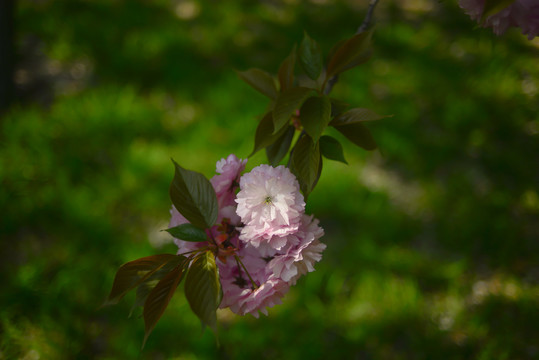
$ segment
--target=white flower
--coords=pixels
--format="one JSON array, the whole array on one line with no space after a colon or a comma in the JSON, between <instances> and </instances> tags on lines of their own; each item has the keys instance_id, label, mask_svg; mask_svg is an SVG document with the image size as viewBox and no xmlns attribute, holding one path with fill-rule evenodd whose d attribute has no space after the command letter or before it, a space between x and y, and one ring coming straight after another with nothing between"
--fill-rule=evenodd
<instances>
[{"instance_id":1,"label":"white flower","mask_svg":"<svg viewBox=\"0 0 539 360\"><path fill-rule=\"evenodd\" d=\"M294 175L285 167L281 165L276 168L266 165L260 165L240 178L240 190L236 198L237 206L237 212L244 225L239 238L256 246L262 241L268 242L271 247L274 242L270 239L276 235L274 248L279 249L284 245L278 239L294 232L299 228L300 220L305 208L305 203L302 195L299 191L299 185Z\"/></svg>"}]
</instances>

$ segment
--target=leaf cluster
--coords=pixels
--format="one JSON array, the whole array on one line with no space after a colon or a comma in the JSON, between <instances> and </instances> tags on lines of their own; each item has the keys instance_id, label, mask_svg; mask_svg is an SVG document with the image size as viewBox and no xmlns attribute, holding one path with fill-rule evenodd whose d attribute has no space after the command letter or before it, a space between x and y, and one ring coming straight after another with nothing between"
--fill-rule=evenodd
<instances>
[{"instance_id":1,"label":"leaf cluster","mask_svg":"<svg viewBox=\"0 0 539 360\"><path fill-rule=\"evenodd\" d=\"M374 150L377 146L369 130L363 123L381 119L385 117L365 108L356 108L348 109L348 105L328 96L333 83L340 74L367 61L372 53L370 46L372 31L358 34L337 43L330 51L325 61L320 47L306 32L298 48L295 45L292 51L281 64L276 76L255 68L238 73L239 77L259 92L268 97L271 102L268 110L261 119L256 130L253 150L250 156L264 148L270 164L276 166L290 153L288 166L298 179L303 194L306 198L313 190L321 174L323 158L347 163L345 159L342 146L338 140L328 135L322 135L329 125L335 128L354 144L366 150ZM299 73L295 74L298 67Z\"/></svg>"},{"instance_id":2,"label":"leaf cluster","mask_svg":"<svg viewBox=\"0 0 539 360\"><path fill-rule=\"evenodd\" d=\"M216 333L216 310L221 302L222 292L215 257L216 250L215 241L206 230L212 227L217 219L218 206L215 192L211 184L202 174L182 168L173 160L175 174L170 187L170 195L173 205L189 222L165 230L171 235L184 241L205 243L199 249L190 252L176 255L162 254L145 257L124 264L117 271L111 291L104 305L115 304L130 291L136 289L136 296L132 311L138 306L142 306L145 325L145 336L143 345L166 309L179 284L185 278L184 292L192 311L198 316L203 326L208 326Z\"/></svg>"}]
</instances>

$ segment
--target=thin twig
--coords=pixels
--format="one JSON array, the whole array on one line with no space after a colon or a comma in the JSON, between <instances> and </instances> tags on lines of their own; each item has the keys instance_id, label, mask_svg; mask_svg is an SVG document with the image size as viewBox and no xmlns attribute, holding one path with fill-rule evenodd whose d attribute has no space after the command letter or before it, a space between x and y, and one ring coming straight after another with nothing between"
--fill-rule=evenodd
<instances>
[{"instance_id":1,"label":"thin twig","mask_svg":"<svg viewBox=\"0 0 539 360\"><path fill-rule=\"evenodd\" d=\"M254 281L243 263L238 256L239 255L234 255L236 261L239 267L240 263L241 265L241 266L247 275L251 282L253 287L253 290L258 289L258 287Z\"/></svg>"},{"instance_id":2,"label":"thin twig","mask_svg":"<svg viewBox=\"0 0 539 360\"><path fill-rule=\"evenodd\" d=\"M370 0L368 9L366 14L362 23L356 32L356 35L366 31L369 28L374 10L379 0ZM338 82L339 76L334 74L327 82L324 87L324 94L327 95L331 92L334 86Z\"/></svg>"},{"instance_id":3,"label":"thin twig","mask_svg":"<svg viewBox=\"0 0 539 360\"><path fill-rule=\"evenodd\" d=\"M182 253L176 254L178 255L182 255L182 256L193 253L206 251L206 250L210 249L207 247L203 247L201 248L200 248L190 251Z\"/></svg>"},{"instance_id":4,"label":"thin twig","mask_svg":"<svg viewBox=\"0 0 539 360\"><path fill-rule=\"evenodd\" d=\"M373 13L376 6L379 0L370 0L368 9L362 24L361 24L356 33L357 34L361 33L367 30L370 24Z\"/></svg>"}]
</instances>

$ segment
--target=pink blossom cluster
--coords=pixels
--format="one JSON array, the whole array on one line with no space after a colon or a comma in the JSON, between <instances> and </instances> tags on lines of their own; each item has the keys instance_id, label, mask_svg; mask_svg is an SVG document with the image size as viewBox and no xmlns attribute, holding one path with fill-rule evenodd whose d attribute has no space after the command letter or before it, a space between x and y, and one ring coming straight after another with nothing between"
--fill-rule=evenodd
<instances>
[{"instance_id":1,"label":"pink blossom cluster","mask_svg":"<svg viewBox=\"0 0 539 360\"><path fill-rule=\"evenodd\" d=\"M239 160L234 154L217 162L217 174L210 180L217 194L219 206L218 224L206 231L218 243L217 260L223 293L220 309L228 307L234 312L241 315L249 313L258 318L260 312L267 314L267 308L281 303L281 299L300 276L313 271L315 263L321 260L321 254L326 247L320 240L324 233L317 219L305 214L305 203L295 176L284 166L272 167L268 165L260 165L242 176L246 161ZM195 243L174 239L179 249L178 253L185 253L209 245L205 243ZM173 207L171 211L171 227L186 223L186 219Z\"/></svg>"},{"instance_id":2,"label":"pink blossom cluster","mask_svg":"<svg viewBox=\"0 0 539 360\"><path fill-rule=\"evenodd\" d=\"M523 34L528 35L529 41L539 34L539 1L535 0L517 0L501 11L486 18L483 27L492 27L495 34L500 35L504 33L508 28L512 26L521 28ZM480 21L482 16L485 4L485 0L459 0L459 5L474 21Z\"/></svg>"}]
</instances>

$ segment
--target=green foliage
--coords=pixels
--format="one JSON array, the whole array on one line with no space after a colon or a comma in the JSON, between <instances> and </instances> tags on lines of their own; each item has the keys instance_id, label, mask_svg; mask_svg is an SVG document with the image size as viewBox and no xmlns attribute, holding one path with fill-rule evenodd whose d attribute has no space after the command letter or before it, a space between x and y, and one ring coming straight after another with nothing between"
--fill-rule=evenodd
<instances>
[{"instance_id":1,"label":"green foliage","mask_svg":"<svg viewBox=\"0 0 539 360\"><path fill-rule=\"evenodd\" d=\"M126 295L127 292L135 288L143 283L168 263L172 262L176 264L183 260L183 257L169 254L161 254L149 256L132 261L125 264L117 271L112 288L107 301L105 305L117 303L122 298Z\"/></svg>"},{"instance_id":2,"label":"green foliage","mask_svg":"<svg viewBox=\"0 0 539 360\"><path fill-rule=\"evenodd\" d=\"M203 325L208 325L216 332L216 317L215 312L222 298L219 276L213 253L206 247L191 252L187 258L182 255L158 255L142 258L123 265L117 272L113 286L107 304L114 304L119 300L129 291L137 287L135 303L132 310L142 304L145 327L144 346L150 334L163 314L183 276L184 272L189 268L186 282L185 293L193 311L200 319ZM175 175L170 188L170 197L177 210L187 219L196 224L188 223L179 225L165 230L172 236L189 242L209 242L207 235L201 228L209 228L217 219L217 199L211 183L201 174L184 169L173 161L175 168ZM219 295L212 296L213 292Z\"/></svg>"},{"instance_id":3,"label":"green foliage","mask_svg":"<svg viewBox=\"0 0 539 360\"><path fill-rule=\"evenodd\" d=\"M250 156L254 154L258 151L269 146L274 143L284 135L287 131L287 127L283 126L280 130L274 133L273 112L268 112L260 121L255 133L255 143L254 148Z\"/></svg>"},{"instance_id":4,"label":"green foliage","mask_svg":"<svg viewBox=\"0 0 539 360\"><path fill-rule=\"evenodd\" d=\"M311 97L301 106L300 113L300 120L307 134L312 138L314 142L317 142L325 129L331 120L331 104L329 98L325 96L320 97Z\"/></svg>"},{"instance_id":5,"label":"green foliage","mask_svg":"<svg viewBox=\"0 0 539 360\"><path fill-rule=\"evenodd\" d=\"M211 252L207 251L198 255L193 259L186 277L185 288L185 295L193 312L199 317L203 325L209 326L215 333L217 329L216 311L221 301L222 293L219 277L214 255Z\"/></svg>"},{"instance_id":6,"label":"green foliage","mask_svg":"<svg viewBox=\"0 0 539 360\"><path fill-rule=\"evenodd\" d=\"M176 267L162 278L154 288L150 291L144 304L143 314L145 325L145 335L143 343L143 347L158 321L160 319L169 303L177 287L182 280L185 266L187 262L185 262Z\"/></svg>"},{"instance_id":7,"label":"green foliage","mask_svg":"<svg viewBox=\"0 0 539 360\"><path fill-rule=\"evenodd\" d=\"M250 85L256 90L273 100L277 98L278 93L273 77L268 73L262 70L254 68L243 72L237 71L238 76L244 81Z\"/></svg>"},{"instance_id":8,"label":"green foliage","mask_svg":"<svg viewBox=\"0 0 539 360\"><path fill-rule=\"evenodd\" d=\"M365 62L370 58L371 54L370 42L372 35L372 30L356 34L350 38L338 44L331 51L329 59L327 63L326 77L326 81L330 78Z\"/></svg>"},{"instance_id":9,"label":"green foliage","mask_svg":"<svg viewBox=\"0 0 539 360\"><path fill-rule=\"evenodd\" d=\"M280 92L285 92L293 87L295 78L294 73L296 61L296 50L295 45L292 51L289 56L284 59L281 64L278 71L278 76L280 87Z\"/></svg>"},{"instance_id":10,"label":"green foliage","mask_svg":"<svg viewBox=\"0 0 539 360\"><path fill-rule=\"evenodd\" d=\"M343 149L342 146L338 140L328 135L325 135L320 138L320 150L322 155L327 158L333 160L339 161L348 164L344 157Z\"/></svg>"},{"instance_id":11,"label":"green foliage","mask_svg":"<svg viewBox=\"0 0 539 360\"><path fill-rule=\"evenodd\" d=\"M483 12L480 21L483 22L490 16L495 14L506 8L516 1L514 0L485 0Z\"/></svg>"},{"instance_id":12,"label":"green foliage","mask_svg":"<svg viewBox=\"0 0 539 360\"><path fill-rule=\"evenodd\" d=\"M321 47L306 32L298 50L294 47L290 55L282 61L277 74L280 86L280 91L275 102L270 104L271 109L260 121L255 134L255 144L251 156L265 147L269 163L275 166L286 156L294 137L294 127L302 132L290 151L290 159L288 165L297 176L305 197L315 188L322 171L322 163L319 140L328 125L336 126L352 142L366 150L374 150L377 146L368 129L357 122L377 120L384 118L371 110L363 108L356 108L343 113L349 105L344 102L327 96L341 73L365 62L371 55L370 42L372 31L354 35L348 39L340 41L331 49L326 66L323 64ZM262 70L252 69L239 74L241 78L257 90L274 99L273 77ZM326 157L346 163L340 142L326 139L325 146ZM304 72L314 83L304 84L296 79L294 72L297 57ZM324 67L325 79L322 84L317 83ZM315 91L320 96L311 96ZM304 154L308 159L299 159ZM304 137L303 131L309 136Z\"/></svg>"},{"instance_id":13,"label":"green foliage","mask_svg":"<svg viewBox=\"0 0 539 360\"><path fill-rule=\"evenodd\" d=\"M136 288L136 295L134 303L131 309L130 316L136 308L144 306L149 295L152 291L161 281L166 275L170 273L183 262L186 260L183 256L177 256L175 261L169 261L156 271L144 281Z\"/></svg>"},{"instance_id":14,"label":"green foliage","mask_svg":"<svg viewBox=\"0 0 539 360\"><path fill-rule=\"evenodd\" d=\"M282 159L286 156L290 148L295 132L295 126L289 125L282 134L275 142L270 145L266 147L266 154L270 164L273 166L277 166Z\"/></svg>"},{"instance_id":15,"label":"green foliage","mask_svg":"<svg viewBox=\"0 0 539 360\"><path fill-rule=\"evenodd\" d=\"M208 241L207 236L205 232L199 228L189 223L185 224L182 224L165 230L174 237L186 241L195 242L199 242Z\"/></svg>"},{"instance_id":16,"label":"green foliage","mask_svg":"<svg viewBox=\"0 0 539 360\"><path fill-rule=\"evenodd\" d=\"M274 133L282 129L289 121L293 113L300 107L313 91L313 89L302 87L294 87L286 90L280 94L277 100L273 111Z\"/></svg>"},{"instance_id":17,"label":"green foliage","mask_svg":"<svg viewBox=\"0 0 539 360\"><path fill-rule=\"evenodd\" d=\"M304 134L298 141L291 156L291 160L290 169L296 176L300 185L301 190L306 198L310 194L317 182L320 176L321 166L321 159L319 142L314 142L310 135Z\"/></svg>"},{"instance_id":18,"label":"green foliage","mask_svg":"<svg viewBox=\"0 0 539 360\"><path fill-rule=\"evenodd\" d=\"M108 305L115 304L131 290L137 288L136 300L133 308L143 303L144 308L143 313L145 324L145 335L143 343L143 348L149 335L152 331L168 305L175 290L182 278L184 269L188 262L185 257L179 255L162 254L145 257L135 260L125 264L117 271L109 297L104 305Z\"/></svg>"},{"instance_id":19,"label":"green foliage","mask_svg":"<svg viewBox=\"0 0 539 360\"><path fill-rule=\"evenodd\" d=\"M360 123L353 123L351 124L334 126L340 132L348 139L356 145L366 150L373 150L377 148L377 145L368 128Z\"/></svg>"},{"instance_id":20,"label":"green foliage","mask_svg":"<svg viewBox=\"0 0 539 360\"><path fill-rule=\"evenodd\" d=\"M300 63L303 69L308 76L313 80L317 80L321 73L323 65L322 54L320 47L316 41L309 37L309 36L305 31L303 39L298 50Z\"/></svg>"},{"instance_id":21,"label":"green foliage","mask_svg":"<svg viewBox=\"0 0 539 360\"><path fill-rule=\"evenodd\" d=\"M217 198L214 190L210 182L200 173L184 169L173 160L175 168L175 174L170 187L170 197L177 210L192 224L200 229L209 228L214 225L217 219L218 211Z\"/></svg>"},{"instance_id":22,"label":"green foliage","mask_svg":"<svg viewBox=\"0 0 539 360\"><path fill-rule=\"evenodd\" d=\"M373 111L369 109L361 108L354 108L342 113L337 116L331 121L330 125L334 126L338 126L356 123L361 122L373 121L383 119L391 116L382 116L377 114Z\"/></svg>"}]
</instances>

